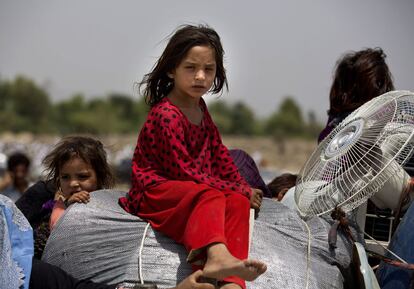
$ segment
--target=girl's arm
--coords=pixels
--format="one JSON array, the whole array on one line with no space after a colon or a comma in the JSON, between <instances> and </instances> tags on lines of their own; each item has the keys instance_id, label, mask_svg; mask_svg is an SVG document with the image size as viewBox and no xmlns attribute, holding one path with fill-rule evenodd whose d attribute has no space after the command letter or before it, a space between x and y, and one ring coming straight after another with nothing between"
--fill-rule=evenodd
<instances>
[{"instance_id":1,"label":"girl's arm","mask_svg":"<svg viewBox=\"0 0 414 289\"><path fill-rule=\"evenodd\" d=\"M71 195L66 201L65 199L65 205L68 206L74 203L88 203L90 200L90 193L86 191L81 191Z\"/></svg>"},{"instance_id":2,"label":"girl's arm","mask_svg":"<svg viewBox=\"0 0 414 289\"><path fill-rule=\"evenodd\" d=\"M61 199L58 199L55 204L52 210L52 212L49 221L49 229L52 231L58 221L64 213L66 208L65 204L64 203Z\"/></svg>"},{"instance_id":3,"label":"girl's arm","mask_svg":"<svg viewBox=\"0 0 414 289\"><path fill-rule=\"evenodd\" d=\"M230 154L226 146L221 142L221 138L218 136L217 138L220 142L215 146L214 153L214 157L217 164L217 169L219 170L221 178L225 180L231 180L231 181L243 184L245 186L249 186L243 177L241 176L237 167L234 163L233 159ZM218 135L218 131L217 134Z\"/></svg>"},{"instance_id":4,"label":"girl's arm","mask_svg":"<svg viewBox=\"0 0 414 289\"><path fill-rule=\"evenodd\" d=\"M69 198L64 201L60 199L57 200L53 208L50 219L49 223L49 227L51 231L64 213L68 205L78 202L79 203L88 203L90 199L90 195L89 192L83 191L72 194Z\"/></svg>"},{"instance_id":5,"label":"girl's arm","mask_svg":"<svg viewBox=\"0 0 414 289\"><path fill-rule=\"evenodd\" d=\"M217 128L213 123L214 130L213 131L214 140L213 145L214 143L213 156L215 161L217 165L216 168L219 174L221 179L235 183L241 185L244 190L248 192L248 196L251 197L253 192L249 185L245 180L240 174L238 169L233 160L228 149L222 142L221 137Z\"/></svg>"}]
</instances>

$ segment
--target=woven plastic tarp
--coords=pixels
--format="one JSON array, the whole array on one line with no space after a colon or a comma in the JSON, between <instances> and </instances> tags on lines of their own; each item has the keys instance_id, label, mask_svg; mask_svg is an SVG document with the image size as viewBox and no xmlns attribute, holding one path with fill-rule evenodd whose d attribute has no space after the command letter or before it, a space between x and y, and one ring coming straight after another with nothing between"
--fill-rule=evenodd
<instances>
[{"instance_id":1,"label":"woven plastic tarp","mask_svg":"<svg viewBox=\"0 0 414 289\"><path fill-rule=\"evenodd\" d=\"M116 283L124 281L139 281L139 251L147 223L139 218L125 212L118 204L118 198L125 193L111 190L104 190L91 193L91 201L87 204L75 204L68 208L64 216L59 220L46 245L43 260L58 266L77 278L89 278L97 282ZM273 288L304 288L308 281L310 288L343 288L344 279L340 269L349 267L352 246L342 235L338 235L337 248L330 251L327 240L331 220L315 217L305 222L292 210L279 203L269 199L264 199L259 216L255 221L253 236L249 257L262 260L268 264L268 271L253 282L248 282L248 288L268 289ZM144 281L157 282L159 288L171 288L191 273L191 267L186 262L187 253L183 247L149 227L145 237L141 257L142 263L141 270ZM310 234L310 255L308 251L308 227Z\"/></svg>"}]
</instances>

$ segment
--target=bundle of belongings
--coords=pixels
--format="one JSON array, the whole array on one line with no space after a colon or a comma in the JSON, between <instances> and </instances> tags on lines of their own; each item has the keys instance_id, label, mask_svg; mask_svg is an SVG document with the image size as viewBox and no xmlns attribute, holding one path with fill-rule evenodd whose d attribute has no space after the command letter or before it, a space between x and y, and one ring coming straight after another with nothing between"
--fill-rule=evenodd
<instances>
[{"instance_id":1,"label":"bundle of belongings","mask_svg":"<svg viewBox=\"0 0 414 289\"><path fill-rule=\"evenodd\" d=\"M92 192L89 204L74 204L67 209L63 217L58 221L47 243L42 260L60 267L76 278L85 279L112 284L125 281L140 282L141 277L145 282L155 282L159 288L171 288L192 273L191 266L186 263L187 253L183 246L155 231L143 220L124 211L118 204L118 198L126 193L109 189ZM347 286L345 280L352 280L352 274L349 268L352 251L352 243L342 234L338 234L336 248L330 248L328 244L328 233L333 221L328 218L314 217L305 221L293 210L278 202L265 198L257 218L254 222L254 230L250 247L249 258L263 260L268 266L267 272L246 286L257 289L280 288L307 288L324 289L343 288ZM351 229L358 240L362 241L362 235L351 222Z\"/></svg>"}]
</instances>

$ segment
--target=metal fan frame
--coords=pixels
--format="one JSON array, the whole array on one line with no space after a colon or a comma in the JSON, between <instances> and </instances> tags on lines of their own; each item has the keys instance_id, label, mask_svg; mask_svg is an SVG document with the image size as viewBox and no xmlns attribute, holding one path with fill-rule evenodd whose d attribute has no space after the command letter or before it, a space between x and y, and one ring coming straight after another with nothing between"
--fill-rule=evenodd
<instances>
[{"instance_id":1,"label":"metal fan frame","mask_svg":"<svg viewBox=\"0 0 414 289\"><path fill-rule=\"evenodd\" d=\"M348 211L362 204L370 197L380 190L390 177L384 177L384 171L392 169L391 165L398 157L402 155L414 138L414 130L411 130L409 137L406 138L404 143L400 146L397 152L385 163L381 167L371 179L344 200L338 202L335 206L315 212L311 206L306 207L311 210L301 211L300 201L301 195L297 196L299 193L295 192L295 200L299 212L303 217L320 216L329 213L337 206L342 208L343 210ZM347 125L358 120L358 114L362 114L369 109L376 106L378 102L382 101L382 107L392 102L398 103L398 99L408 95L412 97L413 93L406 91L393 91L378 97L368 102L352 113L332 131L316 149L308 159L301 171L297 183L297 188L306 189L306 185L304 185L302 176L304 172L310 172L309 167L316 164L311 162L318 152L320 158L322 153L329 158L324 160L328 161L332 157L340 157L340 155L332 155L332 153L326 151L337 134L346 129ZM367 152L365 152L364 157L371 153L372 149L383 141L385 132L381 129L378 136ZM399 159L402 165L409 159L412 154L414 149L411 144L409 151L403 160ZM345 154L355 145L352 143L346 146L341 152L341 156ZM395 105L396 108L393 112L391 119L396 119L398 114L397 105ZM345 172L348 172L361 161L353 163ZM332 183L342 176L334 176ZM368 189L369 195L365 194L368 186L374 186ZM360 133L365 129L365 123ZM332 194L326 198L333 198ZM377 181L381 177L384 179ZM379 110L377 108L374 113ZM318 196L322 198L325 196Z\"/></svg>"}]
</instances>

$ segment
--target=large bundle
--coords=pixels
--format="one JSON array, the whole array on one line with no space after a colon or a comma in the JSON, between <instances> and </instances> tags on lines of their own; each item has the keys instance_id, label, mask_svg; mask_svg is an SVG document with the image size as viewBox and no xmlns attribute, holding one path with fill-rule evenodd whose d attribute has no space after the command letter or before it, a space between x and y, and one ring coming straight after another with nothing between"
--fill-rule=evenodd
<instances>
[{"instance_id":1,"label":"large bundle","mask_svg":"<svg viewBox=\"0 0 414 289\"><path fill-rule=\"evenodd\" d=\"M146 222L125 212L118 205L117 200L124 192L103 190L91 193L91 201L87 205L76 204L70 207L59 221L51 235L46 247L43 259L62 268L77 278L90 278L95 281L111 283L116 283L127 280L138 281L140 267L144 281L156 282L159 288L170 288L191 273L191 267L185 262L187 255L184 247L148 227ZM343 288L344 278L339 268L347 268L350 262L351 244L340 235L336 250L330 250L327 241L330 221L319 217L315 217L305 222L293 211L282 204L265 198L258 218L255 222L250 257L264 261L268 264L268 271L255 281L247 285L251 288L304 288L308 279L309 288ZM141 267L138 263L141 255Z\"/></svg>"}]
</instances>

